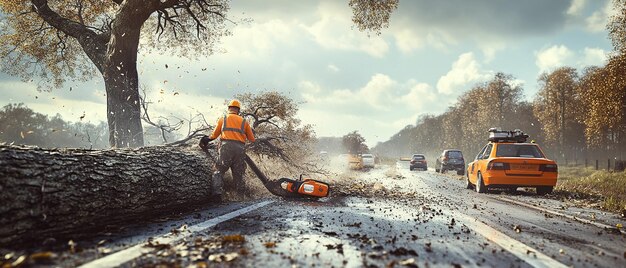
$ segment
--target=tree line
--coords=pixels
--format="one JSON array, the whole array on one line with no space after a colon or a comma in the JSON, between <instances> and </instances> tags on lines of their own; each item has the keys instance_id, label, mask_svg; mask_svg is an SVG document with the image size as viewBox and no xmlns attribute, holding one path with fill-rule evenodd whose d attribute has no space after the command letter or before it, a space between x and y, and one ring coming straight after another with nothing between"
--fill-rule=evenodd
<instances>
[{"instance_id":1,"label":"tree line","mask_svg":"<svg viewBox=\"0 0 626 268\"><path fill-rule=\"evenodd\" d=\"M425 115L420 117L415 126L408 126L396 134L388 141L377 145L374 150L379 153L390 156L401 156L416 153L425 153L433 157L445 149L456 148L464 151L467 158L471 158L487 141L487 130L492 127L499 127L503 129L521 129L530 135L531 139L540 144L549 157L559 159L573 159L617 157L624 159L626 150L626 56L611 56L606 66L585 68L581 73L571 67L563 67L541 74L538 79L541 88L531 102L524 100L522 86L515 83L512 75L497 73L487 82L478 84L460 96L455 104L439 115Z\"/></svg>"},{"instance_id":2,"label":"tree line","mask_svg":"<svg viewBox=\"0 0 626 268\"><path fill-rule=\"evenodd\" d=\"M88 122L69 122L64 120L60 114L50 116L37 112L21 103L19 104L12 103L4 106L0 111L0 143L30 145L45 148L72 148L103 149L110 148L109 143L109 135L107 123L103 121L94 123ZM163 133L157 128L147 124L144 131L146 145L159 145L164 143L163 139L163 135L167 136L170 140L175 140L181 136L174 132Z\"/></svg>"},{"instance_id":3,"label":"tree line","mask_svg":"<svg viewBox=\"0 0 626 268\"><path fill-rule=\"evenodd\" d=\"M615 14L610 17L607 28L614 50L608 57L605 65L588 67L581 70L566 66L543 73L538 78L540 88L531 102L524 100L522 85L516 84L513 75L498 72L489 81L477 84L459 97L456 103L440 115L426 115L419 117L415 125L406 127L396 134L388 141L377 145L373 151L390 156L407 155L418 152L429 154L434 157L444 149L455 148L463 150L467 158L472 158L487 140L487 130L492 127L500 127L504 129L521 129L530 135L532 139L540 144L549 157L557 159L626 158L626 2L619 0L613 1Z\"/></svg>"}]
</instances>

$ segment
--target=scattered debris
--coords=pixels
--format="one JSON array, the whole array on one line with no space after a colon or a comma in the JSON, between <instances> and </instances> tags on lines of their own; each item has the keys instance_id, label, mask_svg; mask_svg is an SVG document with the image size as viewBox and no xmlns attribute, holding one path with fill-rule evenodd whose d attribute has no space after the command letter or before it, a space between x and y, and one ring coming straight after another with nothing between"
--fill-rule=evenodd
<instances>
[{"instance_id":1,"label":"scattered debris","mask_svg":"<svg viewBox=\"0 0 626 268\"><path fill-rule=\"evenodd\" d=\"M245 237L239 234L235 234L237 235L226 235L222 237L222 242L225 243L244 243L245 241Z\"/></svg>"},{"instance_id":2,"label":"scattered debris","mask_svg":"<svg viewBox=\"0 0 626 268\"><path fill-rule=\"evenodd\" d=\"M48 252L42 252L34 253L30 255L30 259L38 263L42 263L49 262L58 257L57 256L57 255L51 252L47 251Z\"/></svg>"},{"instance_id":3,"label":"scattered debris","mask_svg":"<svg viewBox=\"0 0 626 268\"><path fill-rule=\"evenodd\" d=\"M239 255L238 253L234 252L230 253L221 253L209 255L208 260L212 262L230 262L236 259Z\"/></svg>"},{"instance_id":4,"label":"scattered debris","mask_svg":"<svg viewBox=\"0 0 626 268\"><path fill-rule=\"evenodd\" d=\"M410 258L399 262L399 264L405 266L415 268L419 267L418 266L414 258Z\"/></svg>"}]
</instances>

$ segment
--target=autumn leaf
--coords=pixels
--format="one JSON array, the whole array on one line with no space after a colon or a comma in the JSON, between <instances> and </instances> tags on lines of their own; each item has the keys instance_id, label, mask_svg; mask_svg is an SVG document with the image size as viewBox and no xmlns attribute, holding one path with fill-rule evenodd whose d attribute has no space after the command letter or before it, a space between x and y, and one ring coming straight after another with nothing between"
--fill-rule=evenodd
<instances>
[{"instance_id":1,"label":"autumn leaf","mask_svg":"<svg viewBox=\"0 0 626 268\"><path fill-rule=\"evenodd\" d=\"M44 262L49 261L57 257L57 255L51 252L37 252L39 253L34 253L30 255L30 257L33 261L38 262Z\"/></svg>"},{"instance_id":2,"label":"autumn leaf","mask_svg":"<svg viewBox=\"0 0 626 268\"><path fill-rule=\"evenodd\" d=\"M245 237L239 234L235 234L237 235L226 235L222 237L222 242L226 243L230 242L235 243L241 243L245 242Z\"/></svg>"}]
</instances>

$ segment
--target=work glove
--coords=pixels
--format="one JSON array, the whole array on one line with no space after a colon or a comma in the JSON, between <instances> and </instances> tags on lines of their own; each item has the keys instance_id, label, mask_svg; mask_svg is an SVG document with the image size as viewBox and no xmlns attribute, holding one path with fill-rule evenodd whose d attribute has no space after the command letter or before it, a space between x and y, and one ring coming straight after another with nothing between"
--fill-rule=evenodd
<instances>
[{"instance_id":1,"label":"work glove","mask_svg":"<svg viewBox=\"0 0 626 268\"><path fill-rule=\"evenodd\" d=\"M208 143L213 140L208 136L204 135L200 140L199 145L204 152L208 151Z\"/></svg>"}]
</instances>

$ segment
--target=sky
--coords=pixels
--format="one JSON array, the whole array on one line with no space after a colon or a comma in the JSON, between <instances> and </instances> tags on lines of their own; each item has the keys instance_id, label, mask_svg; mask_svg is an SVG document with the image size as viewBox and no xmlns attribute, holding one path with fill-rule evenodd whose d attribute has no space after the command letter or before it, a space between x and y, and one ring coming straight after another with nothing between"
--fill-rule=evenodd
<instances>
[{"instance_id":1,"label":"sky","mask_svg":"<svg viewBox=\"0 0 626 268\"><path fill-rule=\"evenodd\" d=\"M456 102L457 97L477 84L492 78L497 71L512 74L523 87L525 97L531 101L538 89L537 77L542 73L566 65L582 70L585 66L602 65L612 49L605 26L612 11L611 0L527 0L523 1L479 0L452 0L440 1L418 0L400 0L399 7L391 16L390 27L378 35L358 31L351 22L352 13L347 0L297 1L285 0L256 1L232 0L228 15L235 23L229 23L232 35L222 38L216 54L192 60L176 57L165 51L139 54L139 82L146 87L152 117L160 116L186 118L198 112L216 120L225 110L224 101L245 92L281 91L301 104L296 116L305 124L311 124L318 137L341 136L355 130L362 134L370 147L386 140L408 125L415 124L420 115L442 113ZM87 82L68 82L62 87L47 91L39 91L37 82L24 82L5 73L0 73L0 105L23 103L37 112L51 115L60 114L66 121L106 121L106 100L102 78L97 77Z\"/></svg>"}]
</instances>

